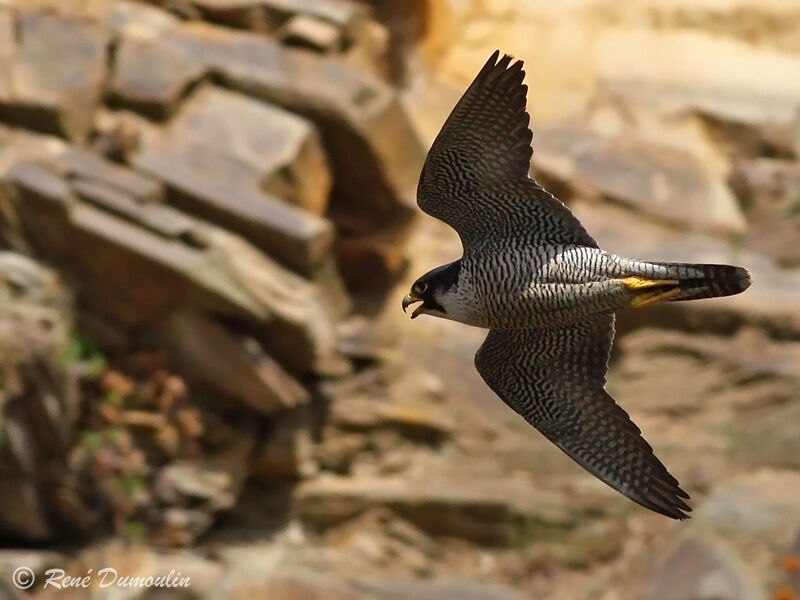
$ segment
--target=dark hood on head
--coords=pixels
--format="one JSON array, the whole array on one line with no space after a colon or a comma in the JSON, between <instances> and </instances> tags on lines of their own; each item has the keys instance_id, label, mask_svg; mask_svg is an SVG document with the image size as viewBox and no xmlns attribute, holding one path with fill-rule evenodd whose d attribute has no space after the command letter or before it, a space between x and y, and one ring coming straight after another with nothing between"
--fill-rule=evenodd
<instances>
[{"instance_id":1,"label":"dark hood on head","mask_svg":"<svg viewBox=\"0 0 800 600\"><path fill-rule=\"evenodd\" d=\"M442 313L446 314L446 310L434 299L437 292L444 292L450 289L457 281L460 273L461 265L461 259L439 267L430 271L418 279L415 285L422 283L427 284L427 290L419 296L423 301L424 306Z\"/></svg>"},{"instance_id":2,"label":"dark hood on head","mask_svg":"<svg viewBox=\"0 0 800 600\"><path fill-rule=\"evenodd\" d=\"M457 281L460 273L461 265L461 259L451 263L435 268L419 278L418 282L428 284L430 290L440 290L445 291L451 288Z\"/></svg>"}]
</instances>

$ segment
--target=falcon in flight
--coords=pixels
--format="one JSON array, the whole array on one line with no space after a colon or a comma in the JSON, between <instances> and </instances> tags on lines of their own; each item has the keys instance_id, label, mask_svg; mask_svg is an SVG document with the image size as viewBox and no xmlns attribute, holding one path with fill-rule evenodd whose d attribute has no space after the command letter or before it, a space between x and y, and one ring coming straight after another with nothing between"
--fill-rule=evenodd
<instances>
[{"instance_id":1,"label":"falcon in flight","mask_svg":"<svg viewBox=\"0 0 800 600\"><path fill-rule=\"evenodd\" d=\"M749 272L736 266L641 261L605 253L566 207L529 176L532 137L526 106L523 63L495 51L450 114L426 158L418 186L418 204L424 212L452 226L462 239L463 258L420 276L402 302L403 309L419 301L411 317L426 314L490 330L475 358L475 367L489 386L502 400L585 469L638 504L675 519L688 518L688 495L656 456L626 412L605 391L607 363L614 335L615 311L625 307L643 307L660 302L690 300L739 294L750 286Z\"/></svg>"}]
</instances>

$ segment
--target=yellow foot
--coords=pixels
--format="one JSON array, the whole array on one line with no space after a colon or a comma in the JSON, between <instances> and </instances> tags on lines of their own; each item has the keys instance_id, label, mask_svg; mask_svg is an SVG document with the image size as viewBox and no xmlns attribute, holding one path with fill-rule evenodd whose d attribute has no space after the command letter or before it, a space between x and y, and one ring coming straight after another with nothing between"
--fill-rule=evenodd
<instances>
[{"instance_id":1,"label":"yellow foot","mask_svg":"<svg viewBox=\"0 0 800 600\"><path fill-rule=\"evenodd\" d=\"M638 295L631 300L630 306L636 308L640 308L663 301L666 301L674 298L680 294L682 290L677 287L664 291L656 291L648 292Z\"/></svg>"},{"instance_id":2,"label":"yellow foot","mask_svg":"<svg viewBox=\"0 0 800 600\"><path fill-rule=\"evenodd\" d=\"M630 289L635 290L661 286L679 285L679 280L652 279L645 279L635 276L631 276L622 280L625 285Z\"/></svg>"}]
</instances>

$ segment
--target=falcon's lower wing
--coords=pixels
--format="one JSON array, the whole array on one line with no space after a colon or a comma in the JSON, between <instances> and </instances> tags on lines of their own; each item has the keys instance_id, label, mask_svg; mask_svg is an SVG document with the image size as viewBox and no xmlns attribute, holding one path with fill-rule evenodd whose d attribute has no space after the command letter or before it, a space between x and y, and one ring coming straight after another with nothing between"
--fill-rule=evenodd
<instances>
[{"instance_id":1,"label":"falcon's lower wing","mask_svg":"<svg viewBox=\"0 0 800 600\"><path fill-rule=\"evenodd\" d=\"M490 387L511 407L579 464L610 486L647 508L676 519L689 518L684 512L692 509L681 499L689 497L657 458L637 427L604 389L608 359L614 334L614 313L604 313L580 322L552 328L510 331L492 330L476 355L475 362L478 371Z\"/></svg>"}]
</instances>

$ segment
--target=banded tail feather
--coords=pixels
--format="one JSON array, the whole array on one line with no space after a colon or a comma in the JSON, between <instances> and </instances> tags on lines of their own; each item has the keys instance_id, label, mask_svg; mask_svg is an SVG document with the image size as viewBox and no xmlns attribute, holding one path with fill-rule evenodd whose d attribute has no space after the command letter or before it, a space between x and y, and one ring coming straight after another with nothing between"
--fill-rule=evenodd
<instances>
[{"instance_id":1,"label":"banded tail feather","mask_svg":"<svg viewBox=\"0 0 800 600\"><path fill-rule=\"evenodd\" d=\"M629 277L624 280L627 286L636 292L630 305L637 308L664 301L682 301L729 296L743 292L752 284L748 271L740 267L728 265L676 263L642 263L642 274Z\"/></svg>"}]
</instances>

